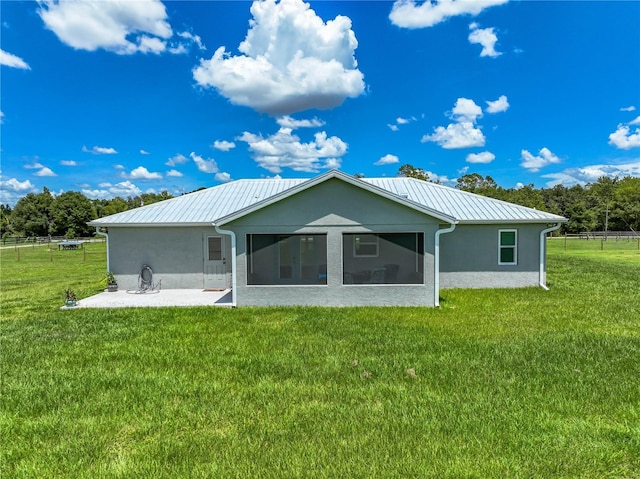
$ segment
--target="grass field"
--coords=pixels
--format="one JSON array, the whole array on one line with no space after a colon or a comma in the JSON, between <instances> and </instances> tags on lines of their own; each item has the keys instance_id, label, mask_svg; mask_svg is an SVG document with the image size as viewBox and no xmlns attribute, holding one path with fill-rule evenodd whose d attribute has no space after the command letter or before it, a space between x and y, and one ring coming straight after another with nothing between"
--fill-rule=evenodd
<instances>
[{"instance_id":1,"label":"grass field","mask_svg":"<svg viewBox=\"0 0 640 479\"><path fill-rule=\"evenodd\" d=\"M32 248L1 251L0 291L2 295L0 437L0 478L38 477L113 478L125 477L318 478L640 478L640 254L635 243L606 244L573 240L565 251L562 239L549 241L548 292L537 288L510 290L443 290L441 308L241 308L235 309L185 308L60 311L64 289L71 286L82 297L104 289L104 244L89 245L92 255Z\"/></svg>"}]
</instances>

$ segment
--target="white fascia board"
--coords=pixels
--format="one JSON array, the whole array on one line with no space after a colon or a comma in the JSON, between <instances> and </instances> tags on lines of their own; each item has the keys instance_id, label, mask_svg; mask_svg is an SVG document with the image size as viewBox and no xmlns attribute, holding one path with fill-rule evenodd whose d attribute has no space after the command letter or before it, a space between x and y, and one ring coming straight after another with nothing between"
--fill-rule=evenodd
<instances>
[{"instance_id":1,"label":"white fascia board","mask_svg":"<svg viewBox=\"0 0 640 479\"><path fill-rule=\"evenodd\" d=\"M457 223L460 225L494 225L517 224L541 224L560 223L564 223L568 222L568 219L563 217L556 217L558 218L534 219L516 219L482 220L461 220Z\"/></svg>"},{"instance_id":2,"label":"white fascia board","mask_svg":"<svg viewBox=\"0 0 640 479\"><path fill-rule=\"evenodd\" d=\"M182 222L164 223L98 223L88 223L88 225L96 227L120 228L135 227L202 227L200 226L210 227L212 222L196 222L184 223Z\"/></svg>"}]
</instances>

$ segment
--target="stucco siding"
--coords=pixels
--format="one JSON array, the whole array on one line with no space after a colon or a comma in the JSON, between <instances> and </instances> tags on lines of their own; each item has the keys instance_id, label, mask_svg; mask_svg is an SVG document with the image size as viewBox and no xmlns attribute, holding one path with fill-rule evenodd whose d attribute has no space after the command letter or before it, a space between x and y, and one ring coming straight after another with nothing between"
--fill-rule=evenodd
<instances>
[{"instance_id":1,"label":"stucco siding","mask_svg":"<svg viewBox=\"0 0 640 479\"><path fill-rule=\"evenodd\" d=\"M161 286L165 289L178 289L203 288L204 280L204 237L217 235L213 227L128 227L124 228L113 227L109 229L109 255L110 267L116 276L120 289L135 289L138 285L138 277L141 267L146 264L152 268L154 275L154 281L162 280Z\"/></svg>"},{"instance_id":2,"label":"stucco siding","mask_svg":"<svg viewBox=\"0 0 640 479\"><path fill-rule=\"evenodd\" d=\"M441 253L440 284L442 288L490 288L521 287L537 285L539 281L539 241L540 233L547 225L538 225L516 224L512 225L460 225L452 232L441 237ZM499 230L512 229L517 231L517 264L500 265L498 260Z\"/></svg>"},{"instance_id":3,"label":"stucco siding","mask_svg":"<svg viewBox=\"0 0 640 479\"><path fill-rule=\"evenodd\" d=\"M236 282L238 306L251 305L323 305L330 306L369 305L389 306L394 305L433 305L433 263L434 235L438 225L436 221L420 213L339 181L331 180L224 226L237 234L237 271ZM412 232L424 234L425 254L423 260L424 279L422 285L343 285L343 233L361 233ZM247 246L246 239L248 234L327 234L327 284L297 286L287 285L269 286L247 285Z\"/></svg>"}]
</instances>

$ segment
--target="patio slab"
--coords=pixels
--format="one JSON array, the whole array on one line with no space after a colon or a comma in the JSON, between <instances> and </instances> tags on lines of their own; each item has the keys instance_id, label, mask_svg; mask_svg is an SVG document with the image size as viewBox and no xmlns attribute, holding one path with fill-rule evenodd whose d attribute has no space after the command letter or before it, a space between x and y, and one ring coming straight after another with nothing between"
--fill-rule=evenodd
<instances>
[{"instance_id":1,"label":"patio slab","mask_svg":"<svg viewBox=\"0 0 640 479\"><path fill-rule=\"evenodd\" d=\"M198 289L168 289L152 292L138 293L134 291L121 290L114 292L103 292L80 300L76 306L62 309L105 308L161 307L180 306L184 307L193 306L215 306L232 307L232 295L230 289L222 291L214 291Z\"/></svg>"}]
</instances>

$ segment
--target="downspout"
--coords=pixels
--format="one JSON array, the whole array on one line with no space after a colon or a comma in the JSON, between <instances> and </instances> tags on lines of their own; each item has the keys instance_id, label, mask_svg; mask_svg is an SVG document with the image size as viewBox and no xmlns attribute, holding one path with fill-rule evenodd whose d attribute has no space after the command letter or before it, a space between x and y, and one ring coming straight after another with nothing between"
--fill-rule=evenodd
<instances>
[{"instance_id":1,"label":"downspout","mask_svg":"<svg viewBox=\"0 0 640 479\"><path fill-rule=\"evenodd\" d=\"M545 264L546 242L546 234L550 232L554 231L560 228L562 224L558 223L558 224L543 230L540 234L539 262L539 286L545 290L550 290L546 285Z\"/></svg>"},{"instance_id":2,"label":"downspout","mask_svg":"<svg viewBox=\"0 0 640 479\"><path fill-rule=\"evenodd\" d=\"M440 278L440 235L442 234L449 233L454 231L456 227L455 222L449 227L437 230L435 234L434 245L434 307L440 307L439 300Z\"/></svg>"},{"instance_id":3,"label":"downspout","mask_svg":"<svg viewBox=\"0 0 640 479\"><path fill-rule=\"evenodd\" d=\"M214 223L211 224L215 227L215 231L222 235L226 235L230 237L231 241L231 245L232 279L232 302L231 306L236 308L237 302L237 285L236 262L236 236L234 232L229 230L222 230Z\"/></svg>"},{"instance_id":4,"label":"downspout","mask_svg":"<svg viewBox=\"0 0 640 479\"><path fill-rule=\"evenodd\" d=\"M103 235L106 239L106 254L107 272L111 271L110 267L110 263L109 238L108 233L105 231L101 231L99 226L96 226L96 234Z\"/></svg>"}]
</instances>

